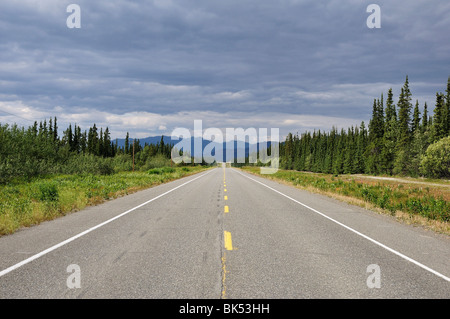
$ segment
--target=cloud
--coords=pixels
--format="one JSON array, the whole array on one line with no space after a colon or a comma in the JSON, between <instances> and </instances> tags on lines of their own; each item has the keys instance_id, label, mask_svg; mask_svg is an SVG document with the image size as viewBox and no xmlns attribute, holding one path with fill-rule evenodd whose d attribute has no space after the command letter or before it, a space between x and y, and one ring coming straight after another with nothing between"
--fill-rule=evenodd
<instances>
[{"instance_id":1,"label":"cloud","mask_svg":"<svg viewBox=\"0 0 450 319\"><path fill-rule=\"evenodd\" d=\"M138 138L160 135L170 136L175 128L186 128L193 133L194 121L201 120L203 131L209 128L219 128L225 136L226 128L242 129L255 128L258 132L260 128L268 130L270 135L271 129L278 129L281 139L284 139L289 132L298 133L317 130L328 131L333 127L342 128L353 126L359 126L361 120L354 118L332 116L300 114L285 114L274 111L257 113L239 112L221 112L213 110L197 111L187 111L165 114L154 113L145 111L134 111L117 114L111 112L82 108L68 112L59 105L46 113L38 110L20 101L14 101L8 103L0 102L0 107L3 111L0 115L0 122L17 123L26 127L31 126L35 120L42 121L52 118L54 113L58 113L57 119L60 133L71 124L80 126L82 130L87 130L95 123L97 127L109 128L112 138L124 138L127 132L132 136ZM26 114L28 117L17 117L17 114Z\"/></svg>"},{"instance_id":2,"label":"cloud","mask_svg":"<svg viewBox=\"0 0 450 319\"><path fill-rule=\"evenodd\" d=\"M79 0L82 17L82 29L67 29L66 24L68 0L21 0L0 2L0 106L5 111L27 119L56 116L62 121L83 123L89 127L94 122L113 125L118 134L128 131L144 134L146 125L150 134L171 130L178 122L176 117L192 119L196 115L215 124L208 116L221 118L229 124L238 123L248 127L270 123L294 131L311 128L311 123L330 128L337 118L339 123L352 123L370 118L372 101L392 87L396 98L405 77L409 75L413 98L433 107L435 91L442 91L449 75L445 66L450 65L449 4L443 0L433 1L433 5L418 0L405 2L379 1L382 12L382 29L368 29L366 23L368 1L260 0L256 1L162 0L147 1L101 0L97 1ZM0 121L10 121L14 119L0 110Z\"/></svg>"}]
</instances>

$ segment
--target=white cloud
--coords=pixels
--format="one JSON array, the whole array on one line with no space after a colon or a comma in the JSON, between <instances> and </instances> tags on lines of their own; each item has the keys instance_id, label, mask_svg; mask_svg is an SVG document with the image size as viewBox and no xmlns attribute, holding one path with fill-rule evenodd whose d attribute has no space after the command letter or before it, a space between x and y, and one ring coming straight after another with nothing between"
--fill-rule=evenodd
<instances>
[{"instance_id":1,"label":"white cloud","mask_svg":"<svg viewBox=\"0 0 450 319\"><path fill-rule=\"evenodd\" d=\"M396 99L406 74L410 75L410 82L414 100L433 106L435 92L444 90L448 75L449 55L449 3L443 0L436 1L431 5L422 1L410 1L406 4L382 0L382 29L369 31L365 26L366 5L359 0L322 2L289 0L244 2L236 0L213 2L206 0L191 1L179 0L131 1L121 0L77 1L82 10L82 29L70 31L65 25L69 0L22 0L0 2L0 100L4 111L35 120L56 115L61 123L76 123L88 127L95 123L104 127L109 126L113 133L123 137L127 130L141 136L170 132L175 125L188 126L197 117L210 127L241 126L249 127L280 126L285 130L328 129L333 125L345 125L367 119L371 112L372 101L392 87ZM0 120L11 121L15 117L1 112Z\"/></svg>"}]
</instances>

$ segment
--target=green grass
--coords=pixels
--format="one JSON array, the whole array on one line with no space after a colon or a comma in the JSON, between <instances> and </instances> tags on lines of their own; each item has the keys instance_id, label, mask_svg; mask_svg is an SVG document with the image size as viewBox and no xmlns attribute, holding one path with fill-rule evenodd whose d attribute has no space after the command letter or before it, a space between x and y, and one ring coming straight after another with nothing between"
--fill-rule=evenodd
<instances>
[{"instance_id":1,"label":"green grass","mask_svg":"<svg viewBox=\"0 0 450 319\"><path fill-rule=\"evenodd\" d=\"M19 181L5 185L0 185L0 236L13 233L20 228L35 225L84 208L91 205L95 205L108 200L192 174L207 169L196 165L195 167L165 167L152 169L146 172L122 172L109 175L59 175L33 179L29 182Z\"/></svg>"},{"instance_id":2,"label":"green grass","mask_svg":"<svg viewBox=\"0 0 450 319\"><path fill-rule=\"evenodd\" d=\"M419 215L430 220L434 220L446 223L450 222L450 212L449 193L448 189L442 191L442 187L434 186L420 187L414 184L401 183L397 182L371 181L364 180L358 181L351 177L345 175L339 176L328 174L313 174L305 172L292 171L288 170L279 170L275 174L269 175L260 175L273 179L285 181L291 184L302 188L316 190L320 192L337 194L358 199L391 213L393 216L397 211L401 211L411 215ZM243 169L255 174L259 174L259 168L251 167L244 167Z\"/></svg>"}]
</instances>

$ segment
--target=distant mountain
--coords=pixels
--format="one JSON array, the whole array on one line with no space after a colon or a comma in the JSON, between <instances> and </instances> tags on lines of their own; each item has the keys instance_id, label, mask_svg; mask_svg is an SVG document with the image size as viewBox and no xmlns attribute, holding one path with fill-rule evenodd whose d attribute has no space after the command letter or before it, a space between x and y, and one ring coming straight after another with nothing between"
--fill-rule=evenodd
<instances>
[{"instance_id":1,"label":"distant mountain","mask_svg":"<svg viewBox=\"0 0 450 319\"><path fill-rule=\"evenodd\" d=\"M233 160L230 157L236 158L241 157L241 154L245 154L244 157L248 156L250 150L258 152L260 144L251 144L247 142L238 144L235 140L234 143L222 143L223 159L216 158L217 161ZM206 146L213 142L213 144L209 146L212 147L216 150L220 149L221 145L220 143L214 142L201 138L197 138L191 137L191 154L197 157L201 157ZM144 147L146 144L151 145L151 144L155 145L161 142L161 136L154 136L152 137L140 138L139 141L141 146ZM175 137L163 136L164 144L170 144L175 145L182 140ZM125 139L118 139L113 141L114 145L117 141L117 145L122 148L125 146ZM268 142L269 143L261 143L262 147L270 147L272 143ZM194 146L196 140L198 145L202 145L201 149L196 149ZM130 136L129 140L131 145L133 139ZM230 151L234 148L233 156L230 153ZM213 152L213 157L216 154Z\"/></svg>"},{"instance_id":2,"label":"distant mountain","mask_svg":"<svg viewBox=\"0 0 450 319\"><path fill-rule=\"evenodd\" d=\"M154 136L152 137L148 137L139 139L141 145L143 148L145 144L151 145L151 144L155 145L161 141L161 136ZM120 147L124 147L125 145L125 139L117 139L117 140L113 140L114 145L116 142L117 141L117 145ZM168 136L164 136L163 139L163 140L165 144L171 144L172 142L172 138ZM133 138L130 137L129 140L131 145Z\"/></svg>"}]
</instances>

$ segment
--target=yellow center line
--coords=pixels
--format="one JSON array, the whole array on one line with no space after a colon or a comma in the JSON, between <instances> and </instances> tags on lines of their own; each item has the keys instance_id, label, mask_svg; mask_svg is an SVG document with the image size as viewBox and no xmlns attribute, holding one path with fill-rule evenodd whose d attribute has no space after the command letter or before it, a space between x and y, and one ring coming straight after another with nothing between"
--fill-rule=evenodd
<instances>
[{"instance_id":1,"label":"yellow center line","mask_svg":"<svg viewBox=\"0 0 450 319\"><path fill-rule=\"evenodd\" d=\"M227 189L224 189L224 192L227 192Z\"/></svg>"},{"instance_id":2,"label":"yellow center line","mask_svg":"<svg viewBox=\"0 0 450 319\"><path fill-rule=\"evenodd\" d=\"M231 233L227 231L224 231L224 243L225 249L230 251L233 250L232 242Z\"/></svg>"},{"instance_id":3,"label":"yellow center line","mask_svg":"<svg viewBox=\"0 0 450 319\"><path fill-rule=\"evenodd\" d=\"M228 200L228 196L225 195L224 198L224 200Z\"/></svg>"},{"instance_id":4,"label":"yellow center line","mask_svg":"<svg viewBox=\"0 0 450 319\"><path fill-rule=\"evenodd\" d=\"M224 213L228 213L229 212L229 208L230 207L226 206L224 208Z\"/></svg>"},{"instance_id":5,"label":"yellow center line","mask_svg":"<svg viewBox=\"0 0 450 319\"><path fill-rule=\"evenodd\" d=\"M222 263L222 299L225 299L226 297L226 275L228 271L227 272L225 261L226 263L226 254L224 251L222 258L221 257Z\"/></svg>"}]
</instances>

